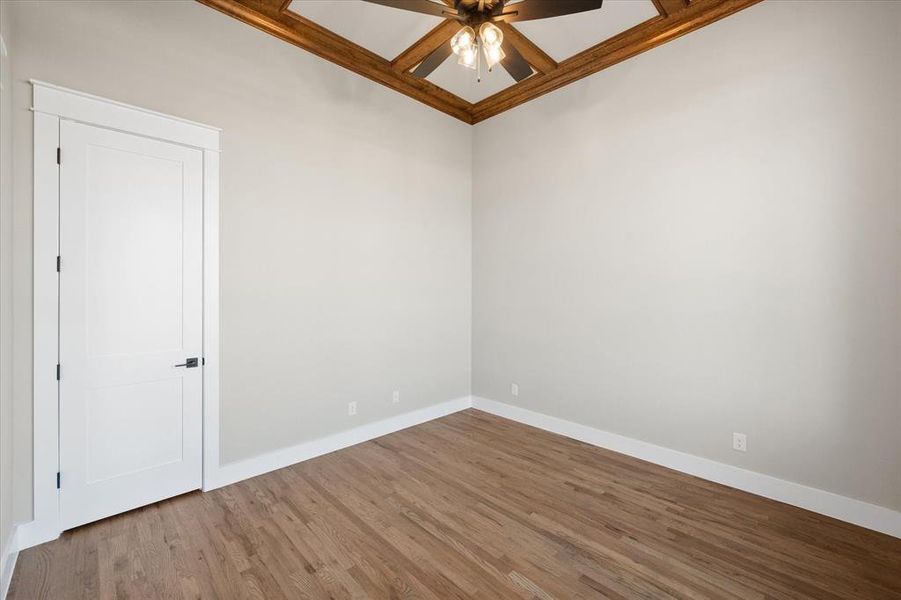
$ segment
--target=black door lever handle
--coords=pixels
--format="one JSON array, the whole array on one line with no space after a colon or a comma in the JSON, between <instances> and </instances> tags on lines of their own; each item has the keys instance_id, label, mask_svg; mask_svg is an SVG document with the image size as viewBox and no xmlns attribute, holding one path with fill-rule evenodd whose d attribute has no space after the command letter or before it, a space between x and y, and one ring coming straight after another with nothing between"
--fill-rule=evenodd
<instances>
[{"instance_id":1,"label":"black door lever handle","mask_svg":"<svg viewBox=\"0 0 901 600\"><path fill-rule=\"evenodd\" d=\"M174 367L180 367L193 368L198 366L198 358L187 358L185 363L179 364L174 365Z\"/></svg>"}]
</instances>

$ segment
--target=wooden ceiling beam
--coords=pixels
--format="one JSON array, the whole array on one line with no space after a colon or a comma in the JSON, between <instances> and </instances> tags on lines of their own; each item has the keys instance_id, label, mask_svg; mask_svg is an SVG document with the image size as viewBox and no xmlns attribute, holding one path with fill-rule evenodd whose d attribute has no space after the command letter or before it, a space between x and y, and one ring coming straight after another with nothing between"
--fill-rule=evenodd
<instances>
[{"instance_id":1,"label":"wooden ceiling beam","mask_svg":"<svg viewBox=\"0 0 901 600\"><path fill-rule=\"evenodd\" d=\"M416 66L444 43L449 43L450 39L460 30L461 26L459 22L451 20L445 20L395 58L391 64L397 70L405 72Z\"/></svg>"},{"instance_id":2,"label":"wooden ceiling beam","mask_svg":"<svg viewBox=\"0 0 901 600\"><path fill-rule=\"evenodd\" d=\"M547 73L557 68L557 63L548 55L511 24L504 22L498 22L497 25L504 33L504 41L509 43L519 51L519 52L534 69L540 73Z\"/></svg>"},{"instance_id":3,"label":"wooden ceiling beam","mask_svg":"<svg viewBox=\"0 0 901 600\"><path fill-rule=\"evenodd\" d=\"M471 123L472 104L428 81L397 70L390 61L286 9L288 3L281 0L198 0L199 2L332 62L397 91L467 123Z\"/></svg>"},{"instance_id":4,"label":"wooden ceiling beam","mask_svg":"<svg viewBox=\"0 0 901 600\"><path fill-rule=\"evenodd\" d=\"M714 22L762 1L758 0L693 0L688 7L670 17L655 17L572 57L559 63L557 69L535 75L475 104L472 115L473 123L477 123L578 80Z\"/></svg>"},{"instance_id":5,"label":"wooden ceiling beam","mask_svg":"<svg viewBox=\"0 0 901 600\"><path fill-rule=\"evenodd\" d=\"M499 22L507 41L530 63L537 73L474 105L424 79L416 77L408 72L455 33L460 24L449 19L438 26L392 61L386 59L289 10L290 0L196 0L228 15L470 124L479 122L693 31L755 4L763 0L654 0L660 15L558 63L511 25ZM453 7L453 0L443 1Z\"/></svg>"},{"instance_id":6,"label":"wooden ceiling beam","mask_svg":"<svg viewBox=\"0 0 901 600\"><path fill-rule=\"evenodd\" d=\"M653 1L661 16L666 17L671 16L685 9L689 4L688 0L653 0Z\"/></svg>"}]
</instances>

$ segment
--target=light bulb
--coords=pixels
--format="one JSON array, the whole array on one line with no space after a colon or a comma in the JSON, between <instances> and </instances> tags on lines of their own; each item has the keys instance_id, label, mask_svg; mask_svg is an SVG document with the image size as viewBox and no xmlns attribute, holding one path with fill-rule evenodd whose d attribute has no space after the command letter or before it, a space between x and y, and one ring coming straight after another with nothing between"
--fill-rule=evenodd
<instances>
[{"instance_id":1,"label":"light bulb","mask_svg":"<svg viewBox=\"0 0 901 600\"><path fill-rule=\"evenodd\" d=\"M451 40L451 46L454 53L460 55L465 50L471 47L475 40L475 32L471 27L467 26L457 32Z\"/></svg>"},{"instance_id":2,"label":"light bulb","mask_svg":"<svg viewBox=\"0 0 901 600\"><path fill-rule=\"evenodd\" d=\"M493 46L484 45L484 52L488 69L490 70L498 63L505 58L505 53L499 45Z\"/></svg>"},{"instance_id":3,"label":"light bulb","mask_svg":"<svg viewBox=\"0 0 901 600\"><path fill-rule=\"evenodd\" d=\"M486 22L481 25L479 32L479 36L486 47L491 48L499 48L503 41L503 32L496 26L492 23Z\"/></svg>"},{"instance_id":4,"label":"light bulb","mask_svg":"<svg viewBox=\"0 0 901 600\"><path fill-rule=\"evenodd\" d=\"M459 64L472 69L476 69L477 49L475 46L471 45L470 46L461 50L459 57L458 64Z\"/></svg>"}]
</instances>

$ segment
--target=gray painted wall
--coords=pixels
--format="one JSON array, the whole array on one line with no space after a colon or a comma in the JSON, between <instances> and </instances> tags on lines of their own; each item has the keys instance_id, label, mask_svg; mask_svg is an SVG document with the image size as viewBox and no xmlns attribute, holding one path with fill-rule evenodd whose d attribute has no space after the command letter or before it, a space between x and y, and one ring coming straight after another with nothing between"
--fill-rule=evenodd
<instances>
[{"instance_id":1,"label":"gray painted wall","mask_svg":"<svg viewBox=\"0 0 901 600\"><path fill-rule=\"evenodd\" d=\"M474 252L473 393L653 443L901 510L901 188L901 2L773 2L762 4L486 122L476 127L474 142ZM731 450L732 432L747 433L749 449L745 455ZM520 397L510 396L512 382L519 383Z\"/></svg>"},{"instance_id":2,"label":"gray painted wall","mask_svg":"<svg viewBox=\"0 0 901 600\"><path fill-rule=\"evenodd\" d=\"M12 293L11 286L12 264L12 129L10 117L12 102L11 87L12 79L10 55L13 51L12 29L9 6L0 1L0 46L4 46L7 53L0 47L0 569L2 569L13 524L13 438L12 369Z\"/></svg>"},{"instance_id":3,"label":"gray painted wall","mask_svg":"<svg viewBox=\"0 0 901 600\"><path fill-rule=\"evenodd\" d=\"M31 444L31 123L29 78L36 78L223 128L221 171L221 425L223 462L237 461L470 393L471 247L470 128L449 117L194 2L37 2L12 3L18 46L14 55L15 191L16 422L18 517L30 520ZM347 402L358 401L358 416L347 416ZM401 392L401 403L392 405L392 390Z\"/></svg>"},{"instance_id":4,"label":"gray painted wall","mask_svg":"<svg viewBox=\"0 0 901 600\"><path fill-rule=\"evenodd\" d=\"M13 119L16 139L14 198L2 211L2 232L12 233L13 297L13 372L17 519L30 519L31 446L31 130L29 77L41 79L222 127L222 450L225 461L238 460L469 393L473 351L473 393L897 509L901 508L901 446L895 430L901 423L901 238L899 234L901 151L901 6L895 3L768 2L472 128L192 2L1 2L15 24ZM732 431L749 434L748 454L730 450ZM359 416L345 416L349 400L359 401ZM521 385L519 399L509 397L511 382ZM393 389L401 390L402 404L390 404Z\"/></svg>"}]
</instances>

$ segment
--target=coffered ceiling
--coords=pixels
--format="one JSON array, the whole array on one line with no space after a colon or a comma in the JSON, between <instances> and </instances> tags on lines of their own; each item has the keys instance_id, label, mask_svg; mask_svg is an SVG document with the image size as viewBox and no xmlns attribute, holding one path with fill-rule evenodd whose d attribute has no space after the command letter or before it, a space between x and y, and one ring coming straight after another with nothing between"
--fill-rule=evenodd
<instances>
[{"instance_id":1,"label":"coffered ceiling","mask_svg":"<svg viewBox=\"0 0 901 600\"><path fill-rule=\"evenodd\" d=\"M517 82L500 64L477 80L475 73L448 59L423 79L411 72L440 45L447 44L461 26L457 21L398 9L359 0L197 0L235 18L409 96L468 123L474 124L753 5L762 0L605 0L601 9L552 18L513 24L499 23L505 34L504 45L515 48L531 66L533 74ZM506 5L513 9L517 0L510 0ZM444 0L452 7L454 0Z\"/></svg>"}]
</instances>

